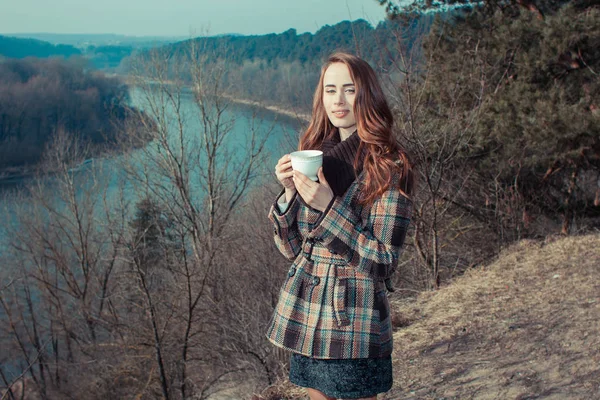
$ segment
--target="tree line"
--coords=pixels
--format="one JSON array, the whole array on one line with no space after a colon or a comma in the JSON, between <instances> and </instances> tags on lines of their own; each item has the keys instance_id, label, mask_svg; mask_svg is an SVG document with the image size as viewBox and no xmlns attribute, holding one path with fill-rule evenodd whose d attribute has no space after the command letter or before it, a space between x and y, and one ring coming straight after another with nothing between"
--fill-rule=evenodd
<instances>
[{"instance_id":1,"label":"tree line","mask_svg":"<svg viewBox=\"0 0 600 400\"><path fill-rule=\"evenodd\" d=\"M215 55L215 59L205 60L207 64L226 62L232 66L224 80L231 95L285 108L297 109L303 112L310 111L312 103L312 91L318 80L321 65L328 55L335 51L348 51L356 54L369 61L380 72L384 73L392 68L398 35L402 35L402 42L410 50L418 37L428 30L433 20L433 15L422 15L412 14L404 21L386 20L381 22L375 27L363 19L352 21L343 21L334 25L325 25L313 34L309 33L298 34L295 29L290 29L282 33L250 36L228 35L195 38L165 46L157 50L169 57L185 51L191 45ZM125 60L124 69L130 60Z\"/></svg>"},{"instance_id":2,"label":"tree line","mask_svg":"<svg viewBox=\"0 0 600 400\"><path fill-rule=\"evenodd\" d=\"M53 56L66 57L81 55L81 51L78 49L70 45L60 44L55 45L41 40L20 38L5 36L0 35L0 55L9 58L21 58L32 57L45 58Z\"/></svg>"}]
</instances>

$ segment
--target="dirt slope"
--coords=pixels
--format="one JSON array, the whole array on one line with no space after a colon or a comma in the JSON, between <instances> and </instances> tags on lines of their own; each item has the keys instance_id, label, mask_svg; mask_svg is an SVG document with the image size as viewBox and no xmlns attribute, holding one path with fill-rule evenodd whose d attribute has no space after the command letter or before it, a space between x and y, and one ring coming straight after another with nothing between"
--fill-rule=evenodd
<instances>
[{"instance_id":1,"label":"dirt slope","mask_svg":"<svg viewBox=\"0 0 600 400\"><path fill-rule=\"evenodd\" d=\"M484 268L475 269L438 292L422 294L416 301L395 304L396 319L408 326L399 328L394 335L395 342L394 361L395 383L392 390L379 398L388 399L586 399L600 399L600 234L556 239L546 244L524 241L505 251L496 262Z\"/></svg>"}]
</instances>

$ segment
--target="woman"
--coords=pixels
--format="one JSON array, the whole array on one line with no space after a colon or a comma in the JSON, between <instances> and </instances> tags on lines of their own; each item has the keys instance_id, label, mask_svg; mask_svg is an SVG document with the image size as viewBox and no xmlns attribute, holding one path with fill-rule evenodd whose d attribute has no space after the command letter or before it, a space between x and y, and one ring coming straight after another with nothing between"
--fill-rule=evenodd
<instances>
[{"instance_id":1,"label":"woman","mask_svg":"<svg viewBox=\"0 0 600 400\"><path fill-rule=\"evenodd\" d=\"M389 390L392 384L392 336L390 310L386 292L386 284L396 268L410 219L413 176L407 156L392 137L393 117L373 70L364 60L349 54L337 53L331 56L323 67L314 98L311 123L299 142L299 149L320 149L324 151L323 167L318 171L318 183L291 168L290 155L285 155L277 162L276 175L284 188L269 211L269 219L273 222L275 242L281 253L293 262L280 292L279 299L266 335L273 344L291 351L290 382L307 388L311 400L343 398L361 399L376 399L377 394Z\"/></svg>"}]
</instances>

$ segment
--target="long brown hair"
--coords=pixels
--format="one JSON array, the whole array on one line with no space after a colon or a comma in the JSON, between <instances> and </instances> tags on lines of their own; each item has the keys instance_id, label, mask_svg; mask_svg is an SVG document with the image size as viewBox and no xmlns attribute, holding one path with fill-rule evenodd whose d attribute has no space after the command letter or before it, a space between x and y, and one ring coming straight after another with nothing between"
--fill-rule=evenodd
<instances>
[{"instance_id":1,"label":"long brown hair","mask_svg":"<svg viewBox=\"0 0 600 400\"><path fill-rule=\"evenodd\" d=\"M337 129L330 121L323 103L323 83L325 71L332 63L342 63L347 66L356 89L356 94L353 110L357 123L357 132L361 142L354 164L356 170L361 150L366 146L366 155L364 159L363 169L365 173L365 179L360 202L364 204L371 204L391 186L394 170L400 173L399 191L408 198L413 191L414 180L412 167L407 154L392 136L393 117L375 73L367 62L351 54L339 52L331 55L322 67L319 82L314 93L312 116L309 126L301 138L299 145L300 150L319 148L323 140L334 135Z\"/></svg>"}]
</instances>

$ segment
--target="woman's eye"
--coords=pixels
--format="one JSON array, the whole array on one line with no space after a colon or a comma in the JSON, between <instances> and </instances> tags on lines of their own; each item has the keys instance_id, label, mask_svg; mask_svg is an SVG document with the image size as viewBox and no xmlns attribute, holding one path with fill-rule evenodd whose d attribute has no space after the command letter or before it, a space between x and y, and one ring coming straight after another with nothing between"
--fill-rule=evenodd
<instances>
[{"instance_id":1,"label":"woman's eye","mask_svg":"<svg viewBox=\"0 0 600 400\"><path fill-rule=\"evenodd\" d=\"M355 89L353 88L348 88L347 90L346 88L346 93L354 94L355 93Z\"/></svg>"},{"instance_id":2,"label":"woman's eye","mask_svg":"<svg viewBox=\"0 0 600 400\"><path fill-rule=\"evenodd\" d=\"M325 91L327 92L326 93L330 94L335 93L335 90L329 89Z\"/></svg>"}]
</instances>

